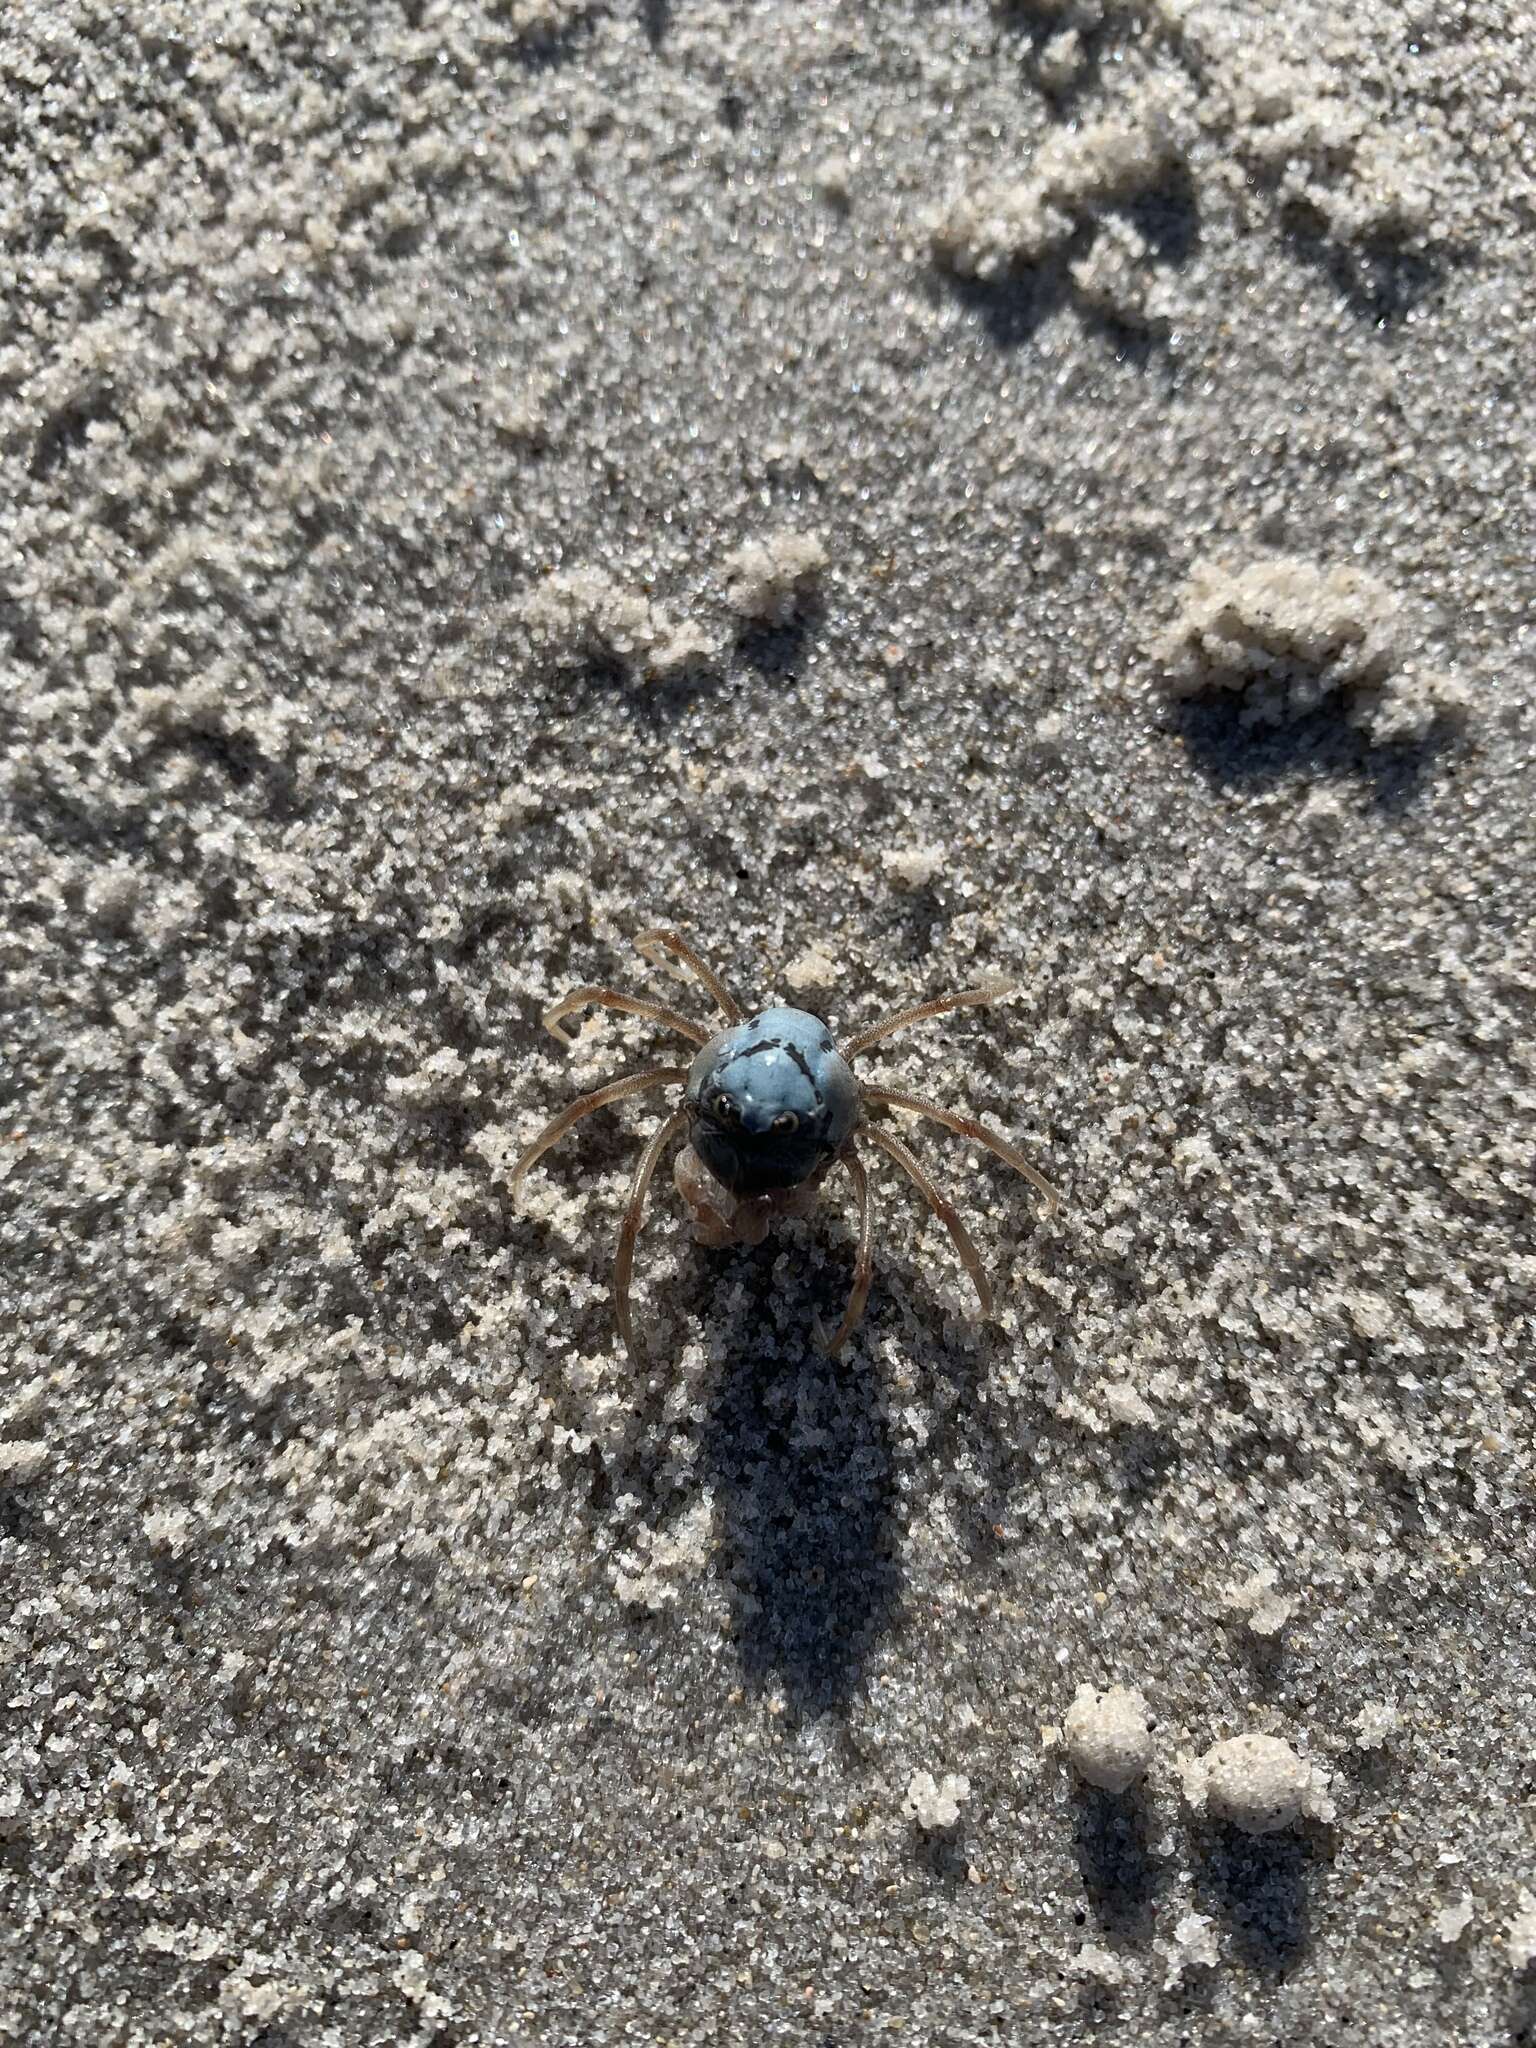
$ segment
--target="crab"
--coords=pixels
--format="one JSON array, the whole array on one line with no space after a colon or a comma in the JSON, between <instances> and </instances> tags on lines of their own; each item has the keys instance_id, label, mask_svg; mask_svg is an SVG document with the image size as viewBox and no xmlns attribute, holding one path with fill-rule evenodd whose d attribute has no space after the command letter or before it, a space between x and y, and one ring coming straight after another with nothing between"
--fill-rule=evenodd
<instances>
[{"instance_id":1,"label":"crab","mask_svg":"<svg viewBox=\"0 0 1536 2048\"><path fill-rule=\"evenodd\" d=\"M631 1359L639 1358L630 1306L634 1254L651 1182L667 1147L688 1127L688 1142L674 1164L674 1182L690 1214L695 1241L708 1248L760 1244L777 1218L809 1216L831 1171L840 1165L853 1185L859 1218L853 1282L844 1317L825 1347L832 1356L841 1350L863 1317L873 1279L873 1235L868 1180L858 1141L865 1141L905 1173L947 1231L976 1291L983 1319L992 1317L992 1292L982 1261L960 1217L902 1138L867 1117L870 1110L895 1110L931 1120L992 1152L1030 1182L1051 1214L1060 1206L1056 1190L1008 1140L974 1119L920 1096L858 1081L851 1063L871 1047L910 1026L952 1010L997 1002L1018 985L1007 978L990 979L886 1016L839 1047L824 1021L805 1010L773 1005L747 1014L696 950L676 930L656 929L638 935L636 949L654 966L676 960L698 980L726 1022L714 1033L659 1001L606 986L580 986L545 1011L543 1026L565 1046L574 1044L564 1020L594 1006L642 1017L673 1032L699 1048L691 1066L659 1065L616 1079L568 1104L535 1138L511 1169L512 1188L570 1128L595 1112L642 1092L682 1084L683 1098L648 1139L635 1169L614 1260L614 1306L618 1328Z\"/></svg>"}]
</instances>

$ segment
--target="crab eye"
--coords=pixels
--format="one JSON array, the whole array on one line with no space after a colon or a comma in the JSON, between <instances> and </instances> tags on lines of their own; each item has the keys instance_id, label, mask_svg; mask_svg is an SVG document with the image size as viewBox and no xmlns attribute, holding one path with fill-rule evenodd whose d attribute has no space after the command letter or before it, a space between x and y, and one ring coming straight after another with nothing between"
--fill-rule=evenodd
<instances>
[{"instance_id":1,"label":"crab eye","mask_svg":"<svg viewBox=\"0 0 1536 2048\"><path fill-rule=\"evenodd\" d=\"M709 1107L713 1116L720 1121L727 1123L734 1121L737 1115L736 1106L731 1097L725 1091L717 1091L710 1099Z\"/></svg>"},{"instance_id":2,"label":"crab eye","mask_svg":"<svg viewBox=\"0 0 1536 2048\"><path fill-rule=\"evenodd\" d=\"M799 1127L800 1120L795 1112L785 1111L773 1117L771 1129L775 1132L784 1135L795 1132Z\"/></svg>"}]
</instances>

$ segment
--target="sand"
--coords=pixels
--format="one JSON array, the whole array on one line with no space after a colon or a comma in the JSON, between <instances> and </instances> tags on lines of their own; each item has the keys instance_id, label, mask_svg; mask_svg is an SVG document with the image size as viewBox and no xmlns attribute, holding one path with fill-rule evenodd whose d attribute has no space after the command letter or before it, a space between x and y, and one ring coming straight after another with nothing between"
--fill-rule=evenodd
<instances>
[{"instance_id":1,"label":"sand","mask_svg":"<svg viewBox=\"0 0 1536 2048\"><path fill-rule=\"evenodd\" d=\"M1532 565L1536 21L1521 5L966 4L571 0L300 6L14 0L0 25L7 154L0 379L5 1073L0 1431L0 2039L33 2045L758 2042L1517 2043L1536 2028L1532 1171L1536 1161ZM853 1254L845 1186L755 1250L697 1250L663 1178L638 1263L639 1366L615 1342L608 1272L629 1169L668 1096L594 1118L512 1196L510 1161L573 1093L681 1049L644 1023L597 1017L567 1052L538 1029L542 1006L583 980L647 984L698 1016L703 998L636 959L636 933L684 927L746 999L808 1004L844 1032L947 986L1013 973L1021 992L871 1050L859 1070L994 1119L1063 1189L1064 1213L940 1129L900 1121L968 1221L1000 1295L983 1327L944 1233L883 1167L870 1315L835 1365L813 1335L841 1312ZM1258 1836L1202 1804L1203 1757L1247 1734L1284 1742L1308 1793ZM1082 1685L1142 1696L1151 1761L1123 1794L1083 1783L1061 1730Z\"/></svg>"}]
</instances>

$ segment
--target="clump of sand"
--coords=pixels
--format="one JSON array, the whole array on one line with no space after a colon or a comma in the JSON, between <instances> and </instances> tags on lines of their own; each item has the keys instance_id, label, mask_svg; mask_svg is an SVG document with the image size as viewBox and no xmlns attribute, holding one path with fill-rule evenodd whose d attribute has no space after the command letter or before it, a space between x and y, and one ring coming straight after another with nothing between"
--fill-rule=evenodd
<instances>
[{"instance_id":1,"label":"clump of sand","mask_svg":"<svg viewBox=\"0 0 1536 2048\"><path fill-rule=\"evenodd\" d=\"M956 1826L962 1805L970 1794L969 1779L963 1774L947 1773L936 1779L931 1772L917 1771L911 1777L903 1803L903 1811L925 1830L938 1831Z\"/></svg>"},{"instance_id":2,"label":"clump of sand","mask_svg":"<svg viewBox=\"0 0 1536 2048\"><path fill-rule=\"evenodd\" d=\"M717 651L712 638L692 622L676 622L652 599L601 569L588 567L555 572L536 587L523 605L522 618L537 651L561 663L608 658L647 674L663 676L708 663Z\"/></svg>"},{"instance_id":3,"label":"clump of sand","mask_svg":"<svg viewBox=\"0 0 1536 2048\"><path fill-rule=\"evenodd\" d=\"M1172 623L1151 650L1163 686L1176 697L1222 690L1242 697L1242 722L1259 727L1301 717L1332 701L1374 741L1422 739L1437 719L1460 712L1463 696L1450 677L1421 667L1415 650L1414 608L1380 579L1361 569L1286 556L1243 562L1202 559L1191 572Z\"/></svg>"},{"instance_id":4,"label":"clump of sand","mask_svg":"<svg viewBox=\"0 0 1536 2048\"><path fill-rule=\"evenodd\" d=\"M1231 1823L1245 1833L1260 1835L1286 1828L1303 1816L1330 1821L1336 1811L1327 1790L1327 1774L1301 1756L1284 1739L1259 1733L1247 1733L1215 1744L1199 1759L1180 1758L1180 1770L1186 1797L1192 1809Z\"/></svg>"},{"instance_id":5,"label":"clump of sand","mask_svg":"<svg viewBox=\"0 0 1536 2048\"><path fill-rule=\"evenodd\" d=\"M1018 267L1034 264L1062 246L1096 209L1130 200L1152 188L1181 155L1183 130L1178 99L1148 99L1131 111L1111 114L1081 127L1052 130L1022 177L988 177L959 191L930 217L930 236L935 259L962 277L990 281Z\"/></svg>"},{"instance_id":6,"label":"clump of sand","mask_svg":"<svg viewBox=\"0 0 1536 2048\"><path fill-rule=\"evenodd\" d=\"M818 535L785 527L742 545L723 562L726 602L742 618L776 625L787 623L806 600L829 561L825 545Z\"/></svg>"},{"instance_id":7,"label":"clump of sand","mask_svg":"<svg viewBox=\"0 0 1536 2048\"><path fill-rule=\"evenodd\" d=\"M1081 1777L1098 1788L1117 1793L1125 1791L1144 1774L1151 1759L1151 1740L1146 1703L1140 1692L1116 1685L1102 1692L1087 1684L1080 1686L1065 1719L1064 1732L1069 1758Z\"/></svg>"}]
</instances>

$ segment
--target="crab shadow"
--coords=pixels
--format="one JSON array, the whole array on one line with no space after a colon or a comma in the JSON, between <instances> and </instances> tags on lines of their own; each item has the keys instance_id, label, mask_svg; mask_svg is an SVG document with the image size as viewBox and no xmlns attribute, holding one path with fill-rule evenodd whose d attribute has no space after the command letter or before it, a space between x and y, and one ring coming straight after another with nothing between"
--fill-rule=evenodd
<instances>
[{"instance_id":1,"label":"crab shadow","mask_svg":"<svg viewBox=\"0 0 1536 2048\"><path fill-rule=\"evenodd\" d=\"M836 1320L834 1268L823 1272L813 1300L788 1307L777 1293L775 1268L784 1245L772 1238L755 1250L706 1261L709 1291L744 1289L750 1306L725 1329L718 1309L701 1302L719 1362L704 1428L701 1463L716 1497L719 1568L728 1592L735 1640L744 1677L754 1686L780 1685L791 1713L812 1716L839 1709L858 1690L868 1657L901 1612L903 1579L896 1508L896 1461L883 1386L853 1345L839 1358L828 1357L815 1340L814 1320Z\"/></svg>"},{"instance_id":2,"label":"crab shadow","mask_svg":"<svg viewBox=\"0 0 1536 2048\"><path fill-rule=\"evenodd\" d=\"M816 1322L830 1329L841 1314L848 1275L840 1260L829 1260L808 1294L787 1308L774 1270L783 1238L716 1267L713 1283L745 1288L751 1307L734 1312L730 1332L715 1322L712 1347L721 1360L704 1428L701 1465L716 1498L720 1570L728 1591L738 1656L748 1684L779 1687L792 1720L841 1712L860 1689L872 1653L901 1620L905 1579L901 1556L905 1527L950 1467L956 1432L971 1435L981 1361L935 1340L915 1361L918 1385L903 1398L963 1419L934 1427L915 1472L905 1474L891 1423L889 1365L872 1359L861 1338L878 1327L881 1290L916 1300L938 1333L944 1312L905 1261L887 1258L878 1274L869 1319L839 1357L827 1357L814 1335Z\"/></svg>"}]
</instances>

